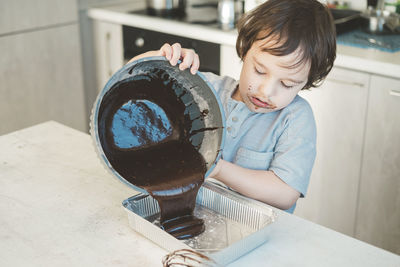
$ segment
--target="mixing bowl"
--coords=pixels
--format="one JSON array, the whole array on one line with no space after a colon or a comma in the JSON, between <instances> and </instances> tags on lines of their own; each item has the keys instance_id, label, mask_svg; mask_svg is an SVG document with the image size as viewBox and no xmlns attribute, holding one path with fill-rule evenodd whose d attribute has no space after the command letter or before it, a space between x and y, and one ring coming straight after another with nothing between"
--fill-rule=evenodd
<instances>
[{"instance_id":1,"label":"mixing bowl","mask_svg":"<svg viewBox=\"0 0 400 267\"><path fill-rule=\"evenodd\" d=\"M121 175L121 171L117 171L113 165L116 157L122 159L141 149L151 149L167 142L184 136L203 157L207 168L206 177L211 172L220 157L224 141L225 129L225 119L222 106L212 86L200 72L193 76L189 70L180 71L178 66L173 66L163 57L148 57L127 64L113 75L99 94L94 104L91 117L90 130L94 143L95 148L106 169L123 182L140 192L147 193L141 186L130 182Z\"/></svg>"}]
</instances>

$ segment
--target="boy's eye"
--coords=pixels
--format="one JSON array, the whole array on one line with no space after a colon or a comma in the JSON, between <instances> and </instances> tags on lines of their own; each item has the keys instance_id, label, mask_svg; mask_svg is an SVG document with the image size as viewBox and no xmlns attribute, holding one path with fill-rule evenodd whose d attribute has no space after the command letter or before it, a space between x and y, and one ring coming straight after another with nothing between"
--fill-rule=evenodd
<instances>
[{"instance_id":1,"label":"boy's eye","mask_svg":"<svg viewBox=\"0 0 400 267\"><path fill-rule=\"evenodd\" d=\"M255 66L254 69L256 73L261 75L264 74L265 74L265 72L258 70Z\"/></svg>"},{"instance_id":2,"label":"boy's eye","mask_svg":"<svg viewBox=\"0 0 400 267\"><path fill-rule=\"evenodd\" d=\"M289 89L294 87L296 85L288 85L283 82L281 82L281 83L284 87Z\"/></svg>"}]
</instances>

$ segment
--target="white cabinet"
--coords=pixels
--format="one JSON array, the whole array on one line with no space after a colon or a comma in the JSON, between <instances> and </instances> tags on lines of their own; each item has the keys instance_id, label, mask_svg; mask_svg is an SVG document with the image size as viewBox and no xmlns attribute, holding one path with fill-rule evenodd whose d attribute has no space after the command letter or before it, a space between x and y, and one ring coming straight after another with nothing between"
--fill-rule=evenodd
<instances>
[{"instance_id":1,"label":"white cabinet","mask_svg":"<svg viewBox=\"0 0 400 267\"><path fill-rule=\"evenodd\" d=\"M400 80L374 75L372 74L370 94L368 105L368 110L361 176L359 199L355 237L364 241L391 251L400 255L400 135Z\"/></svg>"},{"instance_id":2,"label":"white cabinet","mask_svg":"<svg viewBox=\"0 0 400 267\"><path fill-rule=\"evenodd\" d=\"M78 12L76 0L16 0L0 0L0 35L7 34L41 28L47 28L51 26L57 26L75 23L78 21Z\"/></svg>"},{"instance_id":3,"label":"white cabinet","mask_svg":"<svg viewBox=\"0 0 400 267\"><path fill-rule=\"evenodd\" d=\"M308 100L313 110L317 127L317 155L306 198L299 200L297 206L295 214L343 233L353 236L357 206L358 188L362 155L365 119L366 114L369 83L369 74L334 67L322 86L305 91L301 91L300 95Z\"/></svg>"},{"instance_id":4,"label":"white cabinet","mask_svg":"<svg viewBox=\"0 0 400 267\"><path fill-rule=\"evenodd\" d=\"M88 117L85 111L85 98L82 77L81 53L78 22L77 0L37 0L33 1L27 0L1 0L0 5L0 51L3 52L0 59L0 126L0 134L3 134L49 120L55 120L80 130L85 131L88 127Z\"/></svg>"},{"instance_id":5,"label":"white cabinet","mask_svg":"<svg viewBox=\"0 0 400 267\"><path fill-rule=\"evenodd\" d=\"M121 25L95 20L93 22L94 40L96 52L95 54L96 62L97 86L99 92L101 90L112 75L113 74L124 65L123 54L122 25Z\"/></svg>"},{"instance_id":6,"label":"white cabinet","mask_svg":"<svg viewBox=\"0 0 400 267\"><path fill-rule=\"evenodd\" d=\"M45 30L34 31L0 37L0 51L3 51L0 61L0 135L16 130L49 120L54 120L83 131L87 129L87 118L85 110L80 52L79 33L78 25L74 24L61 27L52 27Z\"/></svg>"},{"instance_id":7,"label":"white cabinet","mask_svg":"<svg viewBox=\"0 0 400 267\"><path fill-rule=\"evenodd\" d=\"M400 146L400 80L349 70L334 68L322 87L300 94L310 102L316 119L318 133L317 138L317 156L311 179L307 197L298 201L298 205L295 214L320 224L393 252L400 253Z\"/></svg>"}]
</instances>

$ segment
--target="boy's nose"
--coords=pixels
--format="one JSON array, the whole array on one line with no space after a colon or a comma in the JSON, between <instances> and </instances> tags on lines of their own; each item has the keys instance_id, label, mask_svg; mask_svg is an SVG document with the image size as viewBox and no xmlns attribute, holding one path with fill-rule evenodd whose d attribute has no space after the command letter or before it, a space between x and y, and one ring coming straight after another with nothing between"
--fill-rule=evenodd
<instances>
[{"instance_id":1,"label":"boy's nose","mask_svg":"<svg viewBox=\"0 0 400 267\"><path fill-rule=\"evenodd\" d=\"M275 90L276 86L272 80L268 80L264 82L260 84L260 85L258 88L258 92L259 96L264 98L268 99L275 94Z\"/></svg>"}]
</instances>

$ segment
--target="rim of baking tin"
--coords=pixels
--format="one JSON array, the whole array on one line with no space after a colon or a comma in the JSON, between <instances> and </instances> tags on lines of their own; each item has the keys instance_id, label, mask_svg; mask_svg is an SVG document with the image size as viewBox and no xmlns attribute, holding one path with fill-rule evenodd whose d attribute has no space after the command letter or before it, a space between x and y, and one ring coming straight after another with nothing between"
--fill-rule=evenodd
<instances>
[{"instance_id":1,"label":"rim of baking tin","mask_svg":"<svg viewBox=\"0 0 400 267\"><path fill-rule=\"evenodd\" d=\"M136 186L129 182L124 178L114 169L109 161L105 155L100 140L98 132L98 120L97 120L101 102L104 96L112 87L111 85L116 83L119 79L120 75L127 69L139 63L149 61L158 61L156 60L168 61L165 57L161 56L154 56L142 58L126 64L113 74L99 94L98 94L91 112L90 121L90 132L95 150L103 165L107 171L124 183L135 190L142 193L149 194L146 190L140 187ZM225 114L222 103L216 91L212 85L205 76L201 72L197 71L198 72L194 75L198 75L207 85L211 90L218 104L221 115L222 123L222 134L220 146L218 150L216 158L214 162L210 168L206 171L205 178L212 172L215 167L217 162L221 159L223 147L224 147L226 130L226 120ZM177 66L182 62L179 59Z\"/></svg>"}]
</instances>

